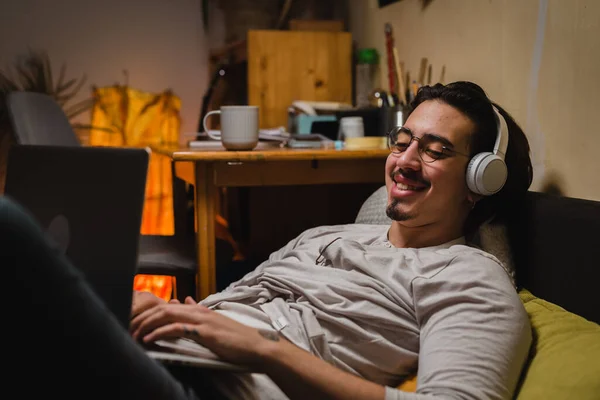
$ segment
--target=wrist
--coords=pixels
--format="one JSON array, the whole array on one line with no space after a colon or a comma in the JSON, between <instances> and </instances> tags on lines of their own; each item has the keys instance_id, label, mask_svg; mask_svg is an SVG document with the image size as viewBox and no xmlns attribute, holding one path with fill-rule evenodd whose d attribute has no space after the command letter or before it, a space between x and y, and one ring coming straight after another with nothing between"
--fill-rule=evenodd
<instances>
[{"instance_id":1,"label":"wrist","mask_svg":"<svg viewBox=\"0 0 600 400\"><path fill-rule=\"evenodd\" d=\"M281 362L286 351L287 346L291 345L284 337L277 332L273 331L259 331L262 339L258 342L260 343L257 349L257 354L262 372L266 372L276 366L281 365Z\"/></svg>"}]
</instances>

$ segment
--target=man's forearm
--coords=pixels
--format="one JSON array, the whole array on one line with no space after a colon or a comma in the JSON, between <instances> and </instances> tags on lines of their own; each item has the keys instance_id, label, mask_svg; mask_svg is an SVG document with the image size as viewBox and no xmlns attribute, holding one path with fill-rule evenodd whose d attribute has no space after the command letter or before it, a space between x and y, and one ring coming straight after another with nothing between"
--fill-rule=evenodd
<instances>
[{"instance_id":1,"label":"man's forearm","mask_svg":"<svg viewBox=\"0 0 600 400\"><path fill-rule=\"evenodd\" d=\"M386 396L384 387L341 370L311 354L299 348L286 340L278 340L266 345L263 354L263 370L286 394L291 399L331 399L382 400Z\"/></svg>"}]
</instances>

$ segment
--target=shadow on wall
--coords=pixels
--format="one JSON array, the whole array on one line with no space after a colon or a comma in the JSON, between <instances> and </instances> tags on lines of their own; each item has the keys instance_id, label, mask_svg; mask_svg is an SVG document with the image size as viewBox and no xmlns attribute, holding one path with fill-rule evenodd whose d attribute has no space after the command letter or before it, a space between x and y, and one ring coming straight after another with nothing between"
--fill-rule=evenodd
<instances>
[{"instance_id":1,"label":"shadow on wall","mask_svg":"<svg viewBox=\"0 0 600 400\"><path fill-rule=\"evenodd\" d=\"M559 196L566 196L563 188L564 186L562 179L556 172L552 171L544 177L544 182L541 187L540 192L554 195Z\"/></svg>"}]
</instances>

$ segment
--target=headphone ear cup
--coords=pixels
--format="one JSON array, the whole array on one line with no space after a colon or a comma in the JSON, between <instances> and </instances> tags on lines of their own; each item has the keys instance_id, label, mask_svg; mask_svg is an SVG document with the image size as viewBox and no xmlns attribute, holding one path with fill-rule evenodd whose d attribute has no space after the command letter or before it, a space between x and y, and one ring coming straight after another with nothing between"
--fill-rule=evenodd
<instances>
[{"instance_id":1,"label":"headphone ear cup","mask_svg":"<svg viewBox=\"0 0 600 400\"><path fill-rule=\"evenodd\" d=\"M492 195L500 191L506 182L507 174L507 168L503 159L499 156L490 152L484 152L476 155L471 159L468 165L466 175L467 185L471 191L477 194L487 196Z\"/></svg>"},{"instance_id":2,"label":"headphone ear cup","mask_svg":"<svg viewBox=\"0 0 600 400\"><path fill-rule=\"evenodd\" d=\"M466 173L466 179L468 188L473 192L477 194L481 194L479 189L477 185L477 172L480 166L482 158L486 157L494 154L486 152L487 153L479 153L472 157L468 165Z\"/></svg>"}]
</instances>

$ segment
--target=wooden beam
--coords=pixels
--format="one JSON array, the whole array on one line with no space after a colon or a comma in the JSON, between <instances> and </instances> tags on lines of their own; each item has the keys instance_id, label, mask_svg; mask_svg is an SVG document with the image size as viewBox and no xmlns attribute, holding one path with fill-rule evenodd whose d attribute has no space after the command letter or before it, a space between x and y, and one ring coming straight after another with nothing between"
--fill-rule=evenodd
<instances>
[{"instance_id":1,"label":"wooden beam","mask_svg":"<svg viewBox=\"0 0 600 400\"><path fill-rule=\"evenodd\" d=\"M212 163L197 163L195 171L196 180L195 185L195 202L196 220L198 245L197 248L198 266L197 281L197 296L196 300L199 301L211 294L216 292L216 273L215 268L216 264L215 247L215 205L216 187L211 182L211 178L214 174Z\"/></svg>"},{"instance_id":2,"label":"wooden beam","mask_svg":"<svg viewBox=\"0 0 600 400\"><path fill-rule=\"evenodd\" d=\"M175 175L187 183L195 185L195 177L194 162L189 161L185 162L178 161L180 162L174 162L175 166Z\"/></svg>"}]
</instances>

